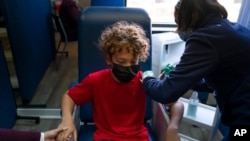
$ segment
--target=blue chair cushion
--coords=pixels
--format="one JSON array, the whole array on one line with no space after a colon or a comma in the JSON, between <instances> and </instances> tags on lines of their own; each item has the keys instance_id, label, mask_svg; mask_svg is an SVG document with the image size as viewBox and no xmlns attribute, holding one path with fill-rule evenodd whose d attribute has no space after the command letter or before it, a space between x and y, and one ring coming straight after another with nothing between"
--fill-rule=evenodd
<instances>
[{"instance_id":1,"label":"blue chair cushion","mask_svg":"<svg viewBox=\"0 0 250 141\"><path fill-rule=\"evenodd\" d=\"M81 125L80 128L79 132L78 141L93 141L93 135L96 129L96 126L94 125Z\"/></svg>"},{"instance_id":2,"label":"blue chair cushion","mask_svg":"<svg viewBox=\"0 0 250 141\"><path fill-rule=\"evenodd\" d=\"M155 134L152 129L151 125L149 123L145 123L146 128L147 126L149 137L149 141L156 141L156 137Z\"/></svg>"},{"instance_id":3,"label":"blue chair cushion","mask_svg":"<svg viewBox=\"0 0 250 141\"><path fill-rule=\"evenodd\" d=\"M85 124L87 125L81 125L80 128L79 132L78 141L93 141L93 135L96 129L96 126L95 125L91 125ZM149 141L156 141L156 138L154 134L150 124L148 123L145 124L145 125L148 130L149 136Z\"/></svg>"}]
</instances>

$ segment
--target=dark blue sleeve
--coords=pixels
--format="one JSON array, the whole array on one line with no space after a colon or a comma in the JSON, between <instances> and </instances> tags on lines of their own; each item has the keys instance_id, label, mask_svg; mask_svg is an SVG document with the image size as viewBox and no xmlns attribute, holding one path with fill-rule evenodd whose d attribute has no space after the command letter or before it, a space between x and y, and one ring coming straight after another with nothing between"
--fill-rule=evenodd
<instances>
[{"instance_id":1,"label":"dark blue sleeve","mask_svg":"<svg viewBox=\"0 0 250 141\"><path fill-rule=\"evenodd\" d=\"M189 37L192 39L187 40L185 50L180 60L180 63L176 65L175 69L168 74L170 75L166 77L162 80L159 80L153 77L149 77L144 79L143 84L144 89L147 95L154 100L165 104L173 102L186 93L190 89L191 89L193 85L197 83L209 73L214 67L217 63L218 58L218 54L216 50L210 42L204 39L199 38L199 36L194 37Z\"/></svg>"},{"instance_id":2,"label":"dark blue sleeve","mask_svg":"<svg viewBox=\"0 0 250 141\"><path fill-rule=\"evenodd\" d=\"M215 90L207 84L205 80L206 79L203 79L199 82L194 84L191 89L195 91L204 92L205 92L211 93Z\"/></svg>"}]
</instances>

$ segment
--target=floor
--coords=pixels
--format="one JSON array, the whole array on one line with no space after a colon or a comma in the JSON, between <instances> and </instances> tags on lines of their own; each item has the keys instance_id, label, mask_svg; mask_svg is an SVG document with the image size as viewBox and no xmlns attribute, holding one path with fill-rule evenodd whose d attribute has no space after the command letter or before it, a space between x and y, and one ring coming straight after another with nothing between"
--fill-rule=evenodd
<instances>
[{"instance_id":1,"label":"floor","mask_svg":"<svg viewBox=\"0 0 250 141\"><path fill-rule=\"evenodd\" d=\"M69 43L67 49L69 53L68 57L58 54L56 59L51 65L47 71L43 79L37 89L37 91L34 95L33 100L29 103L32 105L36 104L40 105L44 105L48 108L55 108L59 109L60 107L61 97L68 88L71 82L77 80L78 73L77 68L78 64L77 59L78 54L77 53L77 46L78 46L77 42ZM60 122L60 119L41 119L39 124L37 124L32 120L17 120L16 125L15 123L14 129L23 130L44 131L49 129L56 128ZM207 141L209 137L209 131L205 129L192 125L182 122L180 129L180 133L191 137L197 140L202 141ZM12 76L13 87L18 87L18 83L15 79L15 75L13 62L11 54L10 46L7 39L3 39L3 44L5 51L7 60L9 67L11 78ZM17 105L21 105L22 103L18 94L18 89L14 89L17 103ZM212 96L209 96L207 103L211 105L215 105L215 102ZM222 137L219 131L216 135L215 141L219 141ZM189 98L190 92L187 92L183 97ZM58 41L59 35L56 33L55 35L57 43ZM188 140L182 139L182 141L186 141Z\"/></svg>"}]
</instances>

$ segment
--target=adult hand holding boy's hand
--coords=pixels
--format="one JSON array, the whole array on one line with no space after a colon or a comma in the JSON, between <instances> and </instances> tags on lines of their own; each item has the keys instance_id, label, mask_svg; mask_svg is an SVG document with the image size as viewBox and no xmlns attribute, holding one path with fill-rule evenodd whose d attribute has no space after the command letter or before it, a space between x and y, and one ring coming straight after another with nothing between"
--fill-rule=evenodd
<instances>
[{"instance_id":1,"label":"adult hand holding boy's hand","mask_svg":"<svg viewBox=\"0 0 250 141\"><path fill-rule=\"evenodd\" d=\"M44 140L41 141L56 141L56 136L61 132L62 132L68 128L56 128L58 129L49 130L45 132L44 133Z\"/></svg>"},{"instance_id":2,"label":"adult hand holding boy's hand","mask_svg":"<svg viewBox=\"0 0 250 141\"><path fill-rule=\"evenodd\" d=\"M56 141L68 141L72 138L75 140L73 141L77 141L77 131L75 126L73 122L74 121L68 120L69 121L62 120L62 122L63 123L59 124L59 128L66 128L68 129L64 131L59 133L57 136Z\"/></svg>"}]
</instances>

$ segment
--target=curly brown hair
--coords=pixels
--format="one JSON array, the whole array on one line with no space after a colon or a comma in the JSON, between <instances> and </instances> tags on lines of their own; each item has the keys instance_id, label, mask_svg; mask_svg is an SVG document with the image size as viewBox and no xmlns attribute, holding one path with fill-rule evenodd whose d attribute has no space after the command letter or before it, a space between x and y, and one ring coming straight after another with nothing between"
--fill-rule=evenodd
<instances>
[{"instance_id":1,"label":"curly brown hair","mask_svg":"<svg viewBox=\"0 0 250 141\"><path fill-rule=\"evenodd\" d=\"M130 23L126 21L119 21L108 27L103 31L99 40L99 47L100 49L103 53L105 57L110 57L117 52L119 52L124 48L125 48L135 56L139 55L139 60L142 61L146 61L149 55L149 49L150 47L149 40L146 36L145 32L141 26L135 23Z\"/></svg>"}]
</instances>

